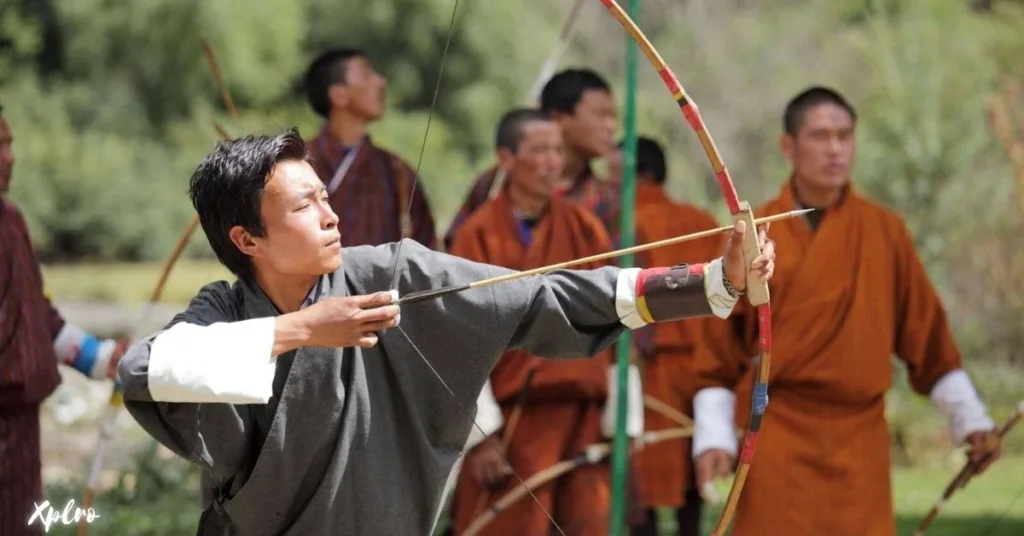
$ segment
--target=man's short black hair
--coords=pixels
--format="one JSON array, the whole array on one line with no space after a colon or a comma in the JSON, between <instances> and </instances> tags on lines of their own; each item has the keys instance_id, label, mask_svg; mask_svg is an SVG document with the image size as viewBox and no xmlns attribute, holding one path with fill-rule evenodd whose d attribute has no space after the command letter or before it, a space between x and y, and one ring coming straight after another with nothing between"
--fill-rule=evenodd
<instances>
[{"instance_id":1,"label":"man's short black hair","mask_svg":"<svg viewBox=\"0 0 1024 536\"><path fill-rule=\"evenodd\" d=\"M541 110L534 108L516 108L506 113L501 119L499 123L496 135L496 149L506 148L514 153L518 151L518 147L524 135L524 128L527 123L534 121L550 121L550 116Z\"/></svg>"},{"instance_id":2,"label":"man's short black hair","mask_svg":"<svg viewBox=\"0 0 1024 536\"><path fill-rule=\"evenodd\" d=\"M811 109L822 104L834 104L846 110L855 125L857 118L857 114L853 106L838 92L830 88L819 86L813 86L806 89L792 99L787 105L783 117L783 123L784 131L791 136L795 136L802 125L807 112Z\"/></svg>"},{"instance_id":3,"label":"man's short black hair","mask_svg":"<svg viewBox=\"0 0 1024 536\"><path fill-rule=\"evenodd\" d=\"M540 99L541 109L550 115L556 112L567 114L573 114L583 95L588 90L597 90L604 91L610 94L611 90L609 84L595 71L588 69L570 68L557 73L545 84Z\"/></svg>"},{"instance_id":4,"label":"man's short black hair","mask_svg":"<svg viewBox=\"0 0 1024 536\"><path fill-rule=\"evenodd\" d=\"M658 184L664 184L667 178L667 167L664 152L661 146L658 142L651 138L641 136L637 139L636 162L635 168L637 175L646 174L652 178ZM624 141L618 144L621 149L624 145Z\"/></svg>"},{"instance_id":5,"label":"man's short black hair","mask_svg":"<svg viewBox=\"0 0 1024 536\"><path fill-rule=\"evenodd\" d=\"M309 104L317 114L324 118L328 117L330 110L330 100L328 94L330 87L336 84L343 84L347 82L346 71L349 60L359 57L366 58L367 56L361 50L349 48L336 48L325 51L314 59L307 71L304 85Z\"/></svg>"},{"instance_id":6,"label":"man's short black hair","mask_svg":"<svg viewBox=\"0 0 1024 536\"><path fill-rule=\"evenodd\" d=\"M307 161L306 146L297 128L293 127L275 136L251 135L218 143L197 167L190 180L189 195L212 249L222 264L239 278L253 276L251 259L234 245L229 236L229 231L238 224L254 236L264 236L265 231L261 217L261 202L266 182L277 164L284 161Z\"/></svg>"}]
</instances>

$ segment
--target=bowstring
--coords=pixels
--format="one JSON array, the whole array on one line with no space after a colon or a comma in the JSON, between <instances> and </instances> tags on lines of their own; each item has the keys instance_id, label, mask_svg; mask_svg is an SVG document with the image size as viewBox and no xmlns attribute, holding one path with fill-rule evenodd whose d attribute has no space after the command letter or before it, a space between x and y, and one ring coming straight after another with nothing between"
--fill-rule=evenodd
<instances>
[{"instance_id":1,"label":"bowstring","mask_svg":"<svg viewBox=\"0 0 1024 536\"><path fill-rule=\"evenodd\" d=\"M419 182L420 172L433 114L437 101L443 77L444 69L458 10L459 0L455 0L439 68L437 79L428 114L426 126L414 174L413 182L405 210L403 214L405 221L409 221L417 187ZM391 268L392 278L390 289L397 290L398 278L397 266L404 241L399 239L399 244L394 255Z\"/></svg>"},{"instance_id":2,"label":"bowstring","mask_svg":"<svg viewBox=\"0 0 1024 536\"><path fill-rule=\"evenodd\" d=\"M474 412L470 412L468 407L462 403L445 381L400 325L396 327L409 344L415 351L456 402L463 413L468 416L475 428L486 438L489 434L475 421ZM552 514L548 511L530 488L525 481L515 470L510 467L511 472L522 488L524 488L529 495L541 509L554 527L562 536L566 536L566 534L553 518ZM487 444L504 459L505 455L494 444L484 441Z\"/></svg>"},{"instance_id":3,"label":"bowstring","mask_svg":"<svg viewBox=\"0 0 1024 536\"><path fill-rule=\"evenodd\" d=\"M420 171L424 155L433 113L436 105L443 77L444 69L458 11L459 0L455 0L454 3L445 44L442 54L437 81L428 114L427 122L415 170L414 178L404 215L407 219L411 213L416 190L420 177ZM462 412L467 415L474 426L485 438L487 434L475 419L475 412L470 412L442 377L401 326L399 324L398 330L421 359L456 402ZM523 487L549 520L554 527L562 536L566 534L519 474L510 467L510 471L519 483ZM390 289L396 291L398 284L398 275L397 268L404 239L400 240L395 252L391 267L392 279ZM492 448L504 458L504 454L495 445L491 444Z\"/></svg>"}]
</instances>

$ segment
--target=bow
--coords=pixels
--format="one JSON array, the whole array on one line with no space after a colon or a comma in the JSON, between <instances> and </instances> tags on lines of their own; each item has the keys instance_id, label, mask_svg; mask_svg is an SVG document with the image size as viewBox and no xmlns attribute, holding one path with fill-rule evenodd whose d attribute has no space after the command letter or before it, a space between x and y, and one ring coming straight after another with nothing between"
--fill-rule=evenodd
<instances>
[{"instance_id":1,"label":"bow","mask_svg":"<svg viewBox=\"0 0 1024 536\"><path fill-rule=\"evenodd\" d=\"M611 453L612 446L611 442L601 442L585 446L578 455L559 462L534 474L524 481L522 486L512 489L492 504L485 512L474 519L461 536L474 536L502 512L528 494L532 496L533 491L575 469L600 462ZM683 439L692 436L693 428L689 426L646 432L636 439L632 445L636 448L673 439Z\"/></svg>"},{"instance_id":2,"label":"bow","mask_svg":"<svg viewBox=\"0 0 1024 536\"><path fill-rule=\"evenodd\" d=\"M734 222L745 221L748 229L743 247L746 260L751 261L760 254L756 228L749 203L740 201L732 179L701 117L697 106L687 94L678 80L649 40L615 0L600 0L609 12L624 28L637 44L657 72L679 107L686 121L698 137L711 164ZM750 420L739 459L740 463L722 515L712 536L720 536L727 529L739 500L756 449L758 436L768 401L767 389L771 359L771 317L769 288L756 277L749 277L746 293L751 304L757 308L760 339L760 360L752 395L752 408Z\"/></svg>"},{"instance_id":3,"label":"bow","mask_svg":"<svg viewBox=\"0 0 1024 536\"><path fill-rule=\"evenodd\" d=\"M968 460L960 471L950 482L924 519L920 522L914 532L914 536L922 536L925 531L938 516L942 508L957 490L964 488L977 473L979 464ZM993 451L1002 439L1024 416L1024 402L1021 402L1015 410L990 438L989 444L985 445L988 452Z\"/></svg>"},{"instance_id":4,"label":"bow","mask_svg":"<svg viewBox=\"0 0 1024 536\"><path fill-rule=\"evenodd\" d=\"M86 511L91 507L100 483L100 476L107 445L113 438L116 430L116 419L123 404L121 386L116 380L109 400L100 421L100 431L96 449L87 478L81 509ZM190 240L192 234L199 225L199 219L197 213L190 220L182 232L177 243L165 261L154 289L140 316L140 320L136 325L136 329L143 329L155 306L160 300L171 271ZM230 114L237 119L239 114L223 81L220 69L214 52L206 39L202 39L201 44L222 99ZM88 529L88 520L83 517L79 523L77 536L86 536ZM224 140L231 138L218 122L214 121L214 128ZM138 334L133 332L132 339L137 338Z\"/></svg>"},{"instance_id":5,"label":"bow","mask_svg":"<svg viewBox=\"0 0 1024 536\"><path fill-rule=\"evenodd\" d=\"M699 138L714 169L734 223L743 220L748 228L743 246L744 256L751 261L760 255L756 225L749 203L740 201L732 180L706 128L695 104L691 101L674 75L646 37L630 18L614 0L600 0L603 4L633 38L658 72L681 109L684 116ZM753 391L751 419L745 437L736 478L714 536L719 536L727 527L735 509L755 451L763 415L768 403L767 382L770 368L771 338L771 320L768 285L751 272L746 291L749 302L758 309L761 354ZM443 76L445 61L458 9L458 0L455 0L445 46L440 63L438 77L430 109L412 190L414 193L419 181L419 170L433 112ZM398 330L454 399L458 402L458 398L400 325ZM525 481L513 471L513 476L520 482L522 493L528 493L541 508L559 533L564 534L551 515L541 504ZM392 279L391 291L397 290L398 266L402 248L401 244L395 250L391 264ZM463 411L470 419L475 427L483 433L472 412L463 407ZM467 285L439 290L445 293L472 288ZM422 293L422 299L437 297L439 292L429 290ZM511 275L522 277L525 273ZM500 281L488 281L489 285Z\"/></svg>"}]
</instances>

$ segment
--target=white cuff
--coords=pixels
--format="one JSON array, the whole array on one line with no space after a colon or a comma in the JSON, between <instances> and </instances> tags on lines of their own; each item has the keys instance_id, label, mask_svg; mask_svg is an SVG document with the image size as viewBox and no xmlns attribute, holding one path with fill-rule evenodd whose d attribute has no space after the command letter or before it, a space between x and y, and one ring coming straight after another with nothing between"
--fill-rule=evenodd
<instances>
[{"instance_id":1,"label":"white cuff","mask_svg":"<svg viewBox=\"0 0 1024 536\"><path fill-rule=\"evenodd\" d=\"M635 438L640 437L644 431L644 410L642 384L639 370L636 365L630 364L628 371L628 396L626 416L626 432L628 437ZM601 424L602 433L605 438L615 438L617 420L618 376L617 364L612 364L608 369L608 395L603 410Z\"/></svg>"},{"instance_id":2,"label":"white cuff","mask_svg":"<svg viewBox=\"0 0 1024 536\"><path fill-rule=\"evenodd\" d=\"M107 378L108 367L114 350L117 344L115 340L107 339L101 341L81 328L70 323L66 323L53 341L54 351L60 363L75 369L91 379L102 380Z\"/></svg>"},{"instance_id":3,"label":"white cuff","mask_svg":"<svg viewBox=\"0 0 1024 536\"><path fill-rule=\"evenodd\" d=\"M642 318L636 306L636 287L637 281L641 268L625 268L620 271L617 281L616 288L615 301L616 311L619 317L621 323L630 329L638 329L648 324Z\"/></svg>"},{"instance_id":4,"label":"white cuff","mask_svg":"<svg viewBox=\"0 0 1024 536\"><path fill-rule=\"evenodd\" d=\"M490 379L484 385L477 399L476 426L472 427L464 449L471 449L481 442L488 436L500 430L504 423L502 412L494 396Z\"/></svg>"},{"instance_id":5,"label":"white cuff","mask_svg":"<svg viewBox=\"0 0 1024 536\"><path fill-rule=\"evenodd\" d=\"M954 442L958 445L962 444L970 434L977 432L984 432L993 430L996 426L989 416L985 404L981 401L967 373L961 369L957 369L946 374L933 386L931 393L931 398L936 407L946 416Z\"/></svg>"},{"instance_id":6,"label":"white cuff","mask_svg":"<svg viewBox=\"0 0 1024 536\"><path fill-rule=\"evenodd\" d=\"M723 259L720 257L705 265L704 280L705 292L714 315L723 319L728 318L738 300L738 296L736 297L731 296L724 285L724 278Z\"/></svg>"},{"instance_id":7,"label":"white cuff","mask_svg":"<svg viewBox=\"0 0 1024 536\"><path fill-rule=\"evenodd\" d=\"M735 401L735 396L733 392L727 389L719 387L700 389L693 399L694 411L694 433L692 441L692 455L695 460L704 452L713 449L721 449L735 457L738 450L734 421Z\"/></svg>"},{"instance_id":8,"label":"white cuff","mask_svg":"<svg viewBox=\"0 0 1024 536\"><path fill-rule=\"evenodd\" d=\"M157 336L152 343L149 360L148 384L151 397L158 402L252 404L266 404L273 395L273 381L276 370L276 361L272 356L275 318L268 317L229 323L216 323L206 327L185 323L179 323Z\"/></svg>"}]
</instances>

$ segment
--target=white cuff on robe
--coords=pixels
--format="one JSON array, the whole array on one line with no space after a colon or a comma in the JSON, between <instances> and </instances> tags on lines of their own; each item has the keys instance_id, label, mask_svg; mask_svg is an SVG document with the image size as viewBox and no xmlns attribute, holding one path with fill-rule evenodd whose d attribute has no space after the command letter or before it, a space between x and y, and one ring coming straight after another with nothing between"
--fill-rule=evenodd
<instances>
[{"instance_id":1,"label":"white cuff on robe","mask_svg":"<svg viewBox=\"0 0 1024 536\"><path fill-rule=\"evenodd\" d=\"M615 300L616 310L622 324L631 329L637 329L647 325L636 308L636 283L642 268L627 268L621 270L617 279ZM724 287L722 258L718 258L705 264L704 279L704 289L713 314L720 318L728 318L739 298L731 296Z\"/></svg>"},{"instance_id":2,"label":"white cuff on robe","mask_svg":"<svg viewBox=\"0 0 1024 536\"><path fill-rule=\"evenodd\" d=\"M504 423L502 411L496 401L490 380L488 380L484 385L477 399L477 410L475 418L476 422L479 427L473 426L470 432L465 448L467 450L471 449L480 443L488 436L500 430Z\"/></svg>"},{"instance_id":3,"label":"white cuff on robe","mask_svg":"<svg viewBox=\"0 0 1024 536\"><path fill-rule=\"evenodd\" d=\"M724 319L728 318L738 300L738 296L734 297L730 295L724 285L724 276L723 259L720 257L706 264L704 278L705 293L708 298L713 314L718 317Z\"/></svg>"},{"instance_id":4,"label":"white cuff on robe","mask_svg":"<svg viewBox=\"0 0 1024 536\"><path fill-rule=\"evenodd\" d=\"M695 460L703 453L712 449L721 449L735 457L739 448L734 426L735 396L733 392L725 388L715 387L702 389L696 394L693 401L694 409L694 435L692 441L692 455Z\"/></svg>"},{"instance_id":5,"label":"white cuff on robe","mask_svg":"<svg viewBox=\"0 0 1024 536\"><path fill-rule=\"evenodd\" d=\"M116 341L110 339L100 340L81 328L70 323L66 323L53 341L54 351L60 363L75 369L91 379L102 380L108 378L108 369L113 352L117 345Z\"/></svg>"},{"instance_id":6,"label":"white cuff on robe","mask_svg":"<svg viewBox=\"0 0 1024 536\"><path fill-rule=\"evenodd\" d=\"M931 391L931 398L934 404L947 418L951 435L956 445L962 444L971 433L990 431L995 428L994 422L988 414L987 408L978 395L968 374L962 369L957 369L946 374L936 382Z\"/></svg>"},{"instance_id":7,"label":"white cuff on robe","mask_svg":"<svg viewBox=\"0 0 1024 536\"><path fill-rule=\"evenodd\" d=\"M628 375L628 395L626 418L626 432L628 437L635 438L640 437L644 431L644 410L642 385L639 368L635 365L630 363ZM618 378L617 364L612 364L608 369L608 395L603 410L601 424L602 433L605 438L615 438L617 420Z\"/></svg>"},{"instance_id":8,"label":"white cuff on robe","mask_svg":"<svg viewBox=\"0 0 1024 536\"><path fill-rule=\"evenodd\" d=\"M228 323L217 323L207 326L179 323L157 336L152 342L149 359L148 384L151 397L157 402L252 404L266 404L273 395L273 381L276 370L276 360L272 356L275 334L275 318L268 317Z\"/></svg>"}]
</instances>

